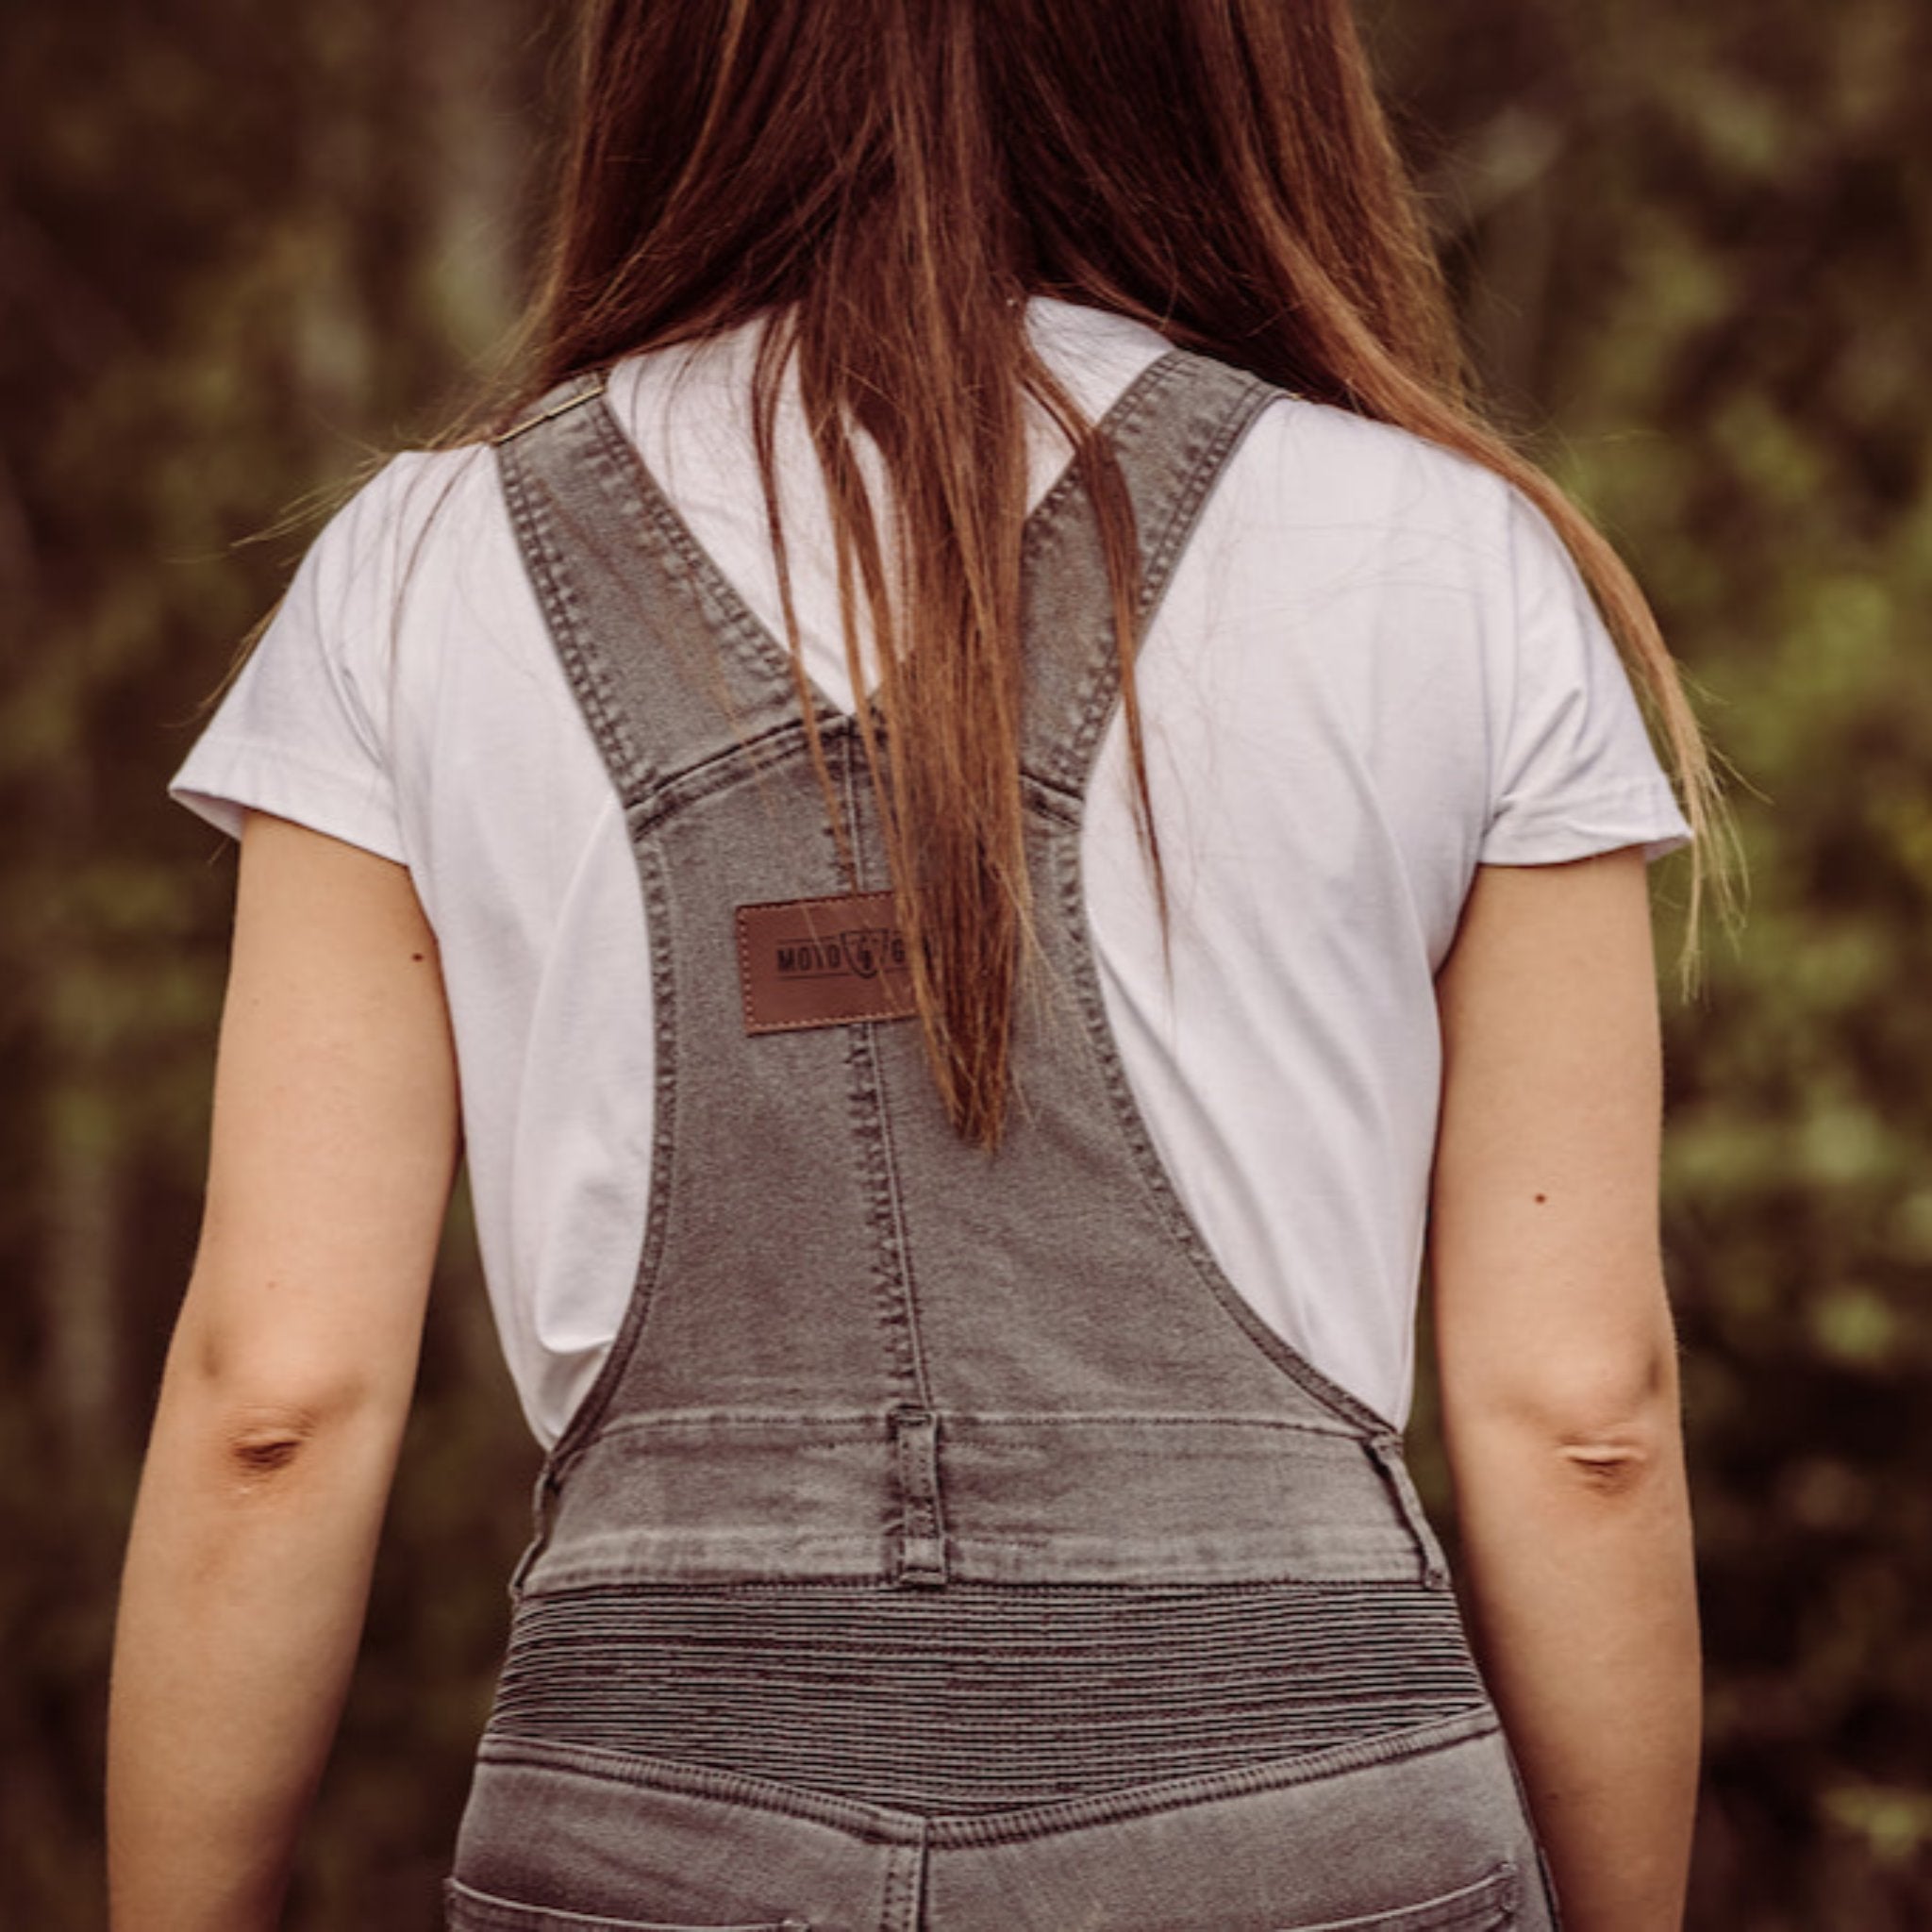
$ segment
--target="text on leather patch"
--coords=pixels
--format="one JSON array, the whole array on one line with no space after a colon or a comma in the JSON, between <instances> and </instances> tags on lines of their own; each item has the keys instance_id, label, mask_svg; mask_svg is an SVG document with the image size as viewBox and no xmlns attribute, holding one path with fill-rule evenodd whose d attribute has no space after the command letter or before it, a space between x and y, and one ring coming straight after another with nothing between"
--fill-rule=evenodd
<instances>
[{"instance_id":1,"label":"text on leather patch","mask_svg":"<svg viewBox=\"0 0 1932 1932\"><path fill-rule=\"evenodd\" d=\"M916 1013L911 975L892 894L889 891L746 905L736 908L736 934L746 1033L792 1031L856 1022L907 1018Z\"/></svg>"}]
</instances>

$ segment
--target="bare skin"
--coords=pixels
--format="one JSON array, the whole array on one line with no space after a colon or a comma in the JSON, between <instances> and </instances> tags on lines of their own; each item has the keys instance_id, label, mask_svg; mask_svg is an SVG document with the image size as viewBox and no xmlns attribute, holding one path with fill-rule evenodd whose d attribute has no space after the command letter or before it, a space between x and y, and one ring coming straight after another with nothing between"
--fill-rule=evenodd
<instances>
[{"instance_id":1,"label":"bare skin","mask_svg":"<svg viewBox=\"0 0 1932 1932\"><path fill-rule=\"evenodd\" d=\"M266 1932L276 1924L296 1833L329 1747L363 1621L370 1568L413 1381L428 1280L458 1149L456 1074L435 944L405 870L314 833L258 815L244 836L234 958L222 1037L206 1226L171 1354L129 1549L117 1644L109 1740L109 1864L115 1932ZM1482 873L1441 990L1449 1063L1434 1208L1434 1265L1446 1411L1478 1632L1575 1932L1665 1932L1679 1922L1696 1746L1696 1652L1670 1336L1656 1253L1657 1043L1642 866L1627 853L1573 866Z\"/></svg>"},{"instance_id":2,"label":"bare skin","mask_svg":"<svg viewBox=\"0 0 1932 1932\"><path fill-rule=\"evenodd\" d=\"M1641 855L1627 851L1560 867L1482 871L1438 987L1447 1058L1433 1202L1431 1251L1445 1432L1464 1537L1465 1584L1479 1647L1554 1870L1569 1932L1668 1932L1682 1923L1699 1748L1699 1651L1674 1346L1656 1230L1661 1077L1648 910Z\"/></svg>"},{"instance_id":3,"label":"bare skin","mask_svg":"<svg viewBox=\"0 0 1932 1932\"><path fill-rule=\"evenodd\" d=\"M413 1382L428 1282L458 1150L455 1067L434 941L404 868L276 820L252 817L243 842L233 958L220 1048L208 1200L202 1240L169 1358L125 1567L110 1712L108 1809L112 1924L123 1932L256 1932L275 1923L296 1828L325 1757L360 1634L373 1556Z\"/></svg>"}]
</instances>

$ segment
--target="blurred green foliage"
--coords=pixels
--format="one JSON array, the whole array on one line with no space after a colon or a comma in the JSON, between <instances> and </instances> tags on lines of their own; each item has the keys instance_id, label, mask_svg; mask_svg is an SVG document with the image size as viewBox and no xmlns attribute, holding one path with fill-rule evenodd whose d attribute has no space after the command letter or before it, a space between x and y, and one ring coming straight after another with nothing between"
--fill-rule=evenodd
<instances>
[{"instance_id":1,"label":"blurred green foliage","mask_svg":"<svg viewBox=\"0 0 1932 1932\"><path fill-rule=\"evenodd\" d=\"M1706 697L1706 715L1740 777L1735 795L1753 883L1741 943L1713 938L1704 997L1672 1012L1665 1236L1683 1337L1710 1673L1708 1774L1692 1923L1716 1932L1880 1932L1932 1924L1932 697L1924 614L1932 579L1932 412L1922 347L1932 288L1932 14L1890 0L1848 0L1828 11L1775 0L1689 7L1628 0L1614 8L1390 5L1382 42L1432 180L1482 369L1508 412L1632 555Z\"/></svg>"},{"instance_id":2,"label":"blurred green foliage","mask_svg":"<svg viewBox=\"0 0 1932 1932\"><path fill-rule=\"evenodd\" d=\"M1918 0L1711 1L1374 0L1368 21L1463 303L1477 367L1508 421L1604 518L1650 585L1730 761L1753 887L1742 941L1712 934L1705 992L1671 1012L1667 1243L1683 1331L1710 1663L1710 1748L1693 1920L1700 1932L1906 1932L1932 1918L1932 688L1922 651L1932 582L1932 394L1922 348L1932 278L1932 16ZM206 694L301 548L281 515L438 421L508 323L526 264L559 11L496 1L18 0L0 14L0 608L7 658L0 696L0 1027L12 1103L0 1117L0 1350L8 1399L0 1404L0 1851L8 1922L61 1932L98 1925L100 1727L113 1584L143 1424L192 1242L230 875L213 837L158 801ZM449 1245L361 1673L290 1912L296 1929L427 1926L484 1702L533 1457L495 1359L459 1215Z\"/></svg>"}]
</instances>

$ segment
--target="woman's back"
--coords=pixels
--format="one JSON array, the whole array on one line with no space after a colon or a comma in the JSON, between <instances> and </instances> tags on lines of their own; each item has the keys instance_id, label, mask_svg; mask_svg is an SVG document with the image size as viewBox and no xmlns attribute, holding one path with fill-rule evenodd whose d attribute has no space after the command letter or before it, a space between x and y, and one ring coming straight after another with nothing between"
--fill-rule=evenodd
<instances>
[{"instance_id":1,"label":"woman's back","mask_svg":"<svg viewBox=\"0 0 1932 1932\"><path fill-rule=\"evenodd\" d=\"M1669 658L1630 576L1558 491L1482 424L1460 391L1449 313L1342 0L596 1L588 10L576 138L517 389L491 416L498 447L402 463L332 530L184 779L244 841L208 1208L129 1555L113 1720L117 1910L142 1932L266 1926L348 1667L455 1162L467 1148L504 1336L550 1460L501 1704L478 1760L453 1924L814 1924L823 1932L1546 1925L1534 1836L1497 1727L1501 1711L1561 1887L1583 1932L1657 1932L1680 1902L1694 1739L1694 1624L1668 1320L1656 1248L1657 1029L1641 857L1683 834L1570 552L1669 738L1691 819L1707 823L1711 774ZM1489 1682L1477 1674L1397 1441L1425 1205L1448 1441ZM889 1011L767 1007L748 931L778 917L904 965ZM604 391L686 513L659 501Z\"/></svg>"},{"instance_id":2,"label":"woman's back","mask_svg":"<svg viewBox=\"0 0 1932 1932\"><path fill-rule=\"evenodd\" d=\"M1082 885L1108 1019L1154 1142L1219 1261L1263 1319L1368 1405L1399 1424L1408 1406L1415 1302L1440 1070L1434 987L1476 863L1547 863L1635 842L1664 850L1683 828L1618 664L1570 564L1534 513L1490 474L1382 425L1284 397L1245 434L1176 569L1138 663L1171 902L1167 941L1138 838L1120 719L1105 738L1085 819ZM513 541L493 463L471 451L401 459L330 530L226 710L175 781L188 800L233 827L242 808L283 813L408 864L437 930L464 1075L466 1151L485 1265L508 1356L539 1437L552 1442L600 1364L628 1298L648 1203L653 1050L645 918L614 797L560 670ZM610 404L689 528L774 638L785 628L748 426L749 335L628 361L611 380ZM795 605L809 675L837 704L851 705L824 491L788 395L780 442ZM1041 302L1034 327L1054 368L1096 420L1166 345L1125 318ZM1064 443L1037 430L1029 498L1037 506L1064 464Z\"/></svg>"}]
</instances>

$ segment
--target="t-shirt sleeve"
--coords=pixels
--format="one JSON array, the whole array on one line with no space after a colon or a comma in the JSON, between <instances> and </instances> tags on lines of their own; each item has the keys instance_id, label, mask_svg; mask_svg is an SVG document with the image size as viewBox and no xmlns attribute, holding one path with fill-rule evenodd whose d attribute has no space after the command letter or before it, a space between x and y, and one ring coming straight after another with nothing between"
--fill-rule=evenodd
<instances>
[{"instance_id":1,"label":"t-shirt sleeve","mask_svg":"<svg viewBox=\"0 0 1932 1932\"><path fill-rule=\"evenodd\" d=\"M1538 510L1511 494L1507 548L1514 616L1507 644L1509 660L1491 686L1507 708L1494 723L1491 814L1478 852L1482 863L1511 865L1556 863L1635 844L1653 859L1689 843L1690 831L1653 747L1624 664L1568 552Z\"/></svg>"},{"instance_id":2,"label":"t-shirt sleeve","mask_svg":"<svg viewBox=\"0 0 1932 1932\"><path fill-rule=\"evenodd\" d=\"M171 795L225 833L238 837L248 808L281 816L397 862L408 862L390 743L399 558L406 549L397 508L412 458L398 458L359 492L325 527L306 557L283 602L169 787Z\"/></svg>"}]
</instances>

